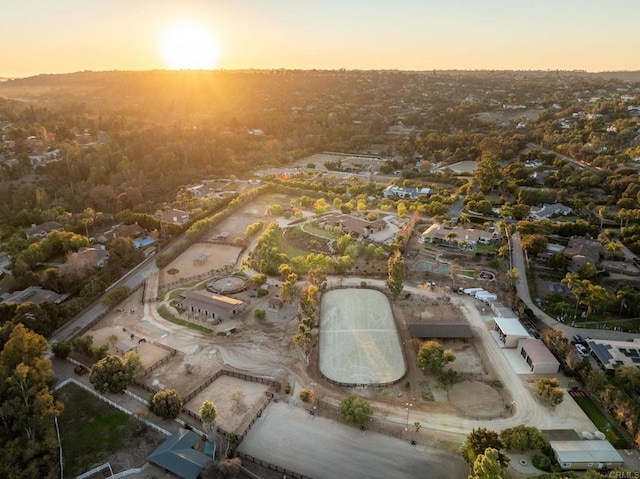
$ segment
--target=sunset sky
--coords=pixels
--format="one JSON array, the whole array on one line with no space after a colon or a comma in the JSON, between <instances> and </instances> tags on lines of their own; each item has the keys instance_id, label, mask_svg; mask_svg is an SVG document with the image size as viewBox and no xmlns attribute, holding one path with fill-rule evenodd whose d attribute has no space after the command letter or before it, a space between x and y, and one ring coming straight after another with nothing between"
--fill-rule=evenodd
<instances>
[{"instance_id":1,"label":"sunset sky","mask_svg":"<svg viewBox=\"0 0 640 479\"><path fill-rule=\"evenodd\" d=\"M415 70L448 69L527 69L640 70L639 0L350 0L0 0L0 76L22 76L90 70L143 70L173 68L211 68L392 69Z\"/></svg>"}]
</instances>

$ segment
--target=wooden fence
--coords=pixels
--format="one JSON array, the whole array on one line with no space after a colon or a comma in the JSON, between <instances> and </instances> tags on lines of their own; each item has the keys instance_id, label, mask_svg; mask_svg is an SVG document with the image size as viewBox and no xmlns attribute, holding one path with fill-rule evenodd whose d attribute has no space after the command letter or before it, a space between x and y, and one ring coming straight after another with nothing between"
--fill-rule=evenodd
<instances>
[{"instance_id":1,"label":"wooden fence","mask_svg":"<svg viewBox=\"0 0 640 479\"><path fill-rule=\"evenodd\" d=\"M266 467L279 473L283 474L283 477L298 479L313 479L312 477L302 474L272 463L258 459L248 454L242 452L238 452L237 455L242 459Z\"/></svg>"}]
</instances>

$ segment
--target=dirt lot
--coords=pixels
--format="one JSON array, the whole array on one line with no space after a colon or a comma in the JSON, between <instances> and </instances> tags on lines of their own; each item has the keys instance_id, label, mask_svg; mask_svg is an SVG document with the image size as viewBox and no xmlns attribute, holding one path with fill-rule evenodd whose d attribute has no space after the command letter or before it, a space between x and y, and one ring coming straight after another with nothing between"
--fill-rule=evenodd
<instances>
[{"instance_id":1,"label":"dirt lot","mask_svg":"<svg viewBox=\"0 0 640 479\"><path fill-rule=\"evenodd\" d=\"M265 400L268 385L243 380L224 375L217 379L185 405L188 410L197 413L200 407L205 400L211 401L218 406L218 414L216 418L216 424L226 431L238 433L256 413ZM220 405L227 405L221 408Z\"/></svg>"},{"instance_id":2,"label":"dirt lot","mask_svg":"<svg viewBox=\"0 0 640 479\"><path fill-rule=\"evenodd\" d=\"M160 271L160 286L182 279L209 272L209 271L223 268L229 265L235 265L242 248L234 246L221 244L198 243L191 246L181 255ZM207 257L200 262L198 259Z\"/></svg>"}]
</instances>

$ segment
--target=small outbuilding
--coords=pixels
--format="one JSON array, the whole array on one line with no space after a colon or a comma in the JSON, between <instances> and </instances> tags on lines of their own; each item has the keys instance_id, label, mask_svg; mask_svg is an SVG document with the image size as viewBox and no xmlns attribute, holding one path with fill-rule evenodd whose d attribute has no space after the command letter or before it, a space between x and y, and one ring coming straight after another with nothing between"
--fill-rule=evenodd
<instances>
[{"instance_id":1,"label":"small outbuilding","mask_svg":"<svg viewBox=\"0 0 640 479\"><path fill-rule=\"evenodd\" d=\"M495 331L497 332L499 341L503 344L505 348L517 348L519 339L528 338L529 334L520 322L518 318L509 318L493 317L496 324Z\"/></svg>"},{"instance_id":2,"label":"small outbuilding","mask_svg":"<svg viewBox=\"0 0 640 479\"><path fill-rule=\"evenodd\" d=\"M524 358L532 373L537 374L554 374L558 372L560 364L556 358L540 339L530 338L525 338L518 341L519 354Z\"/></svg>"},{"instance_id":3,"label":"small outbuilding","mask_svg":"<svg viewBox=\"0 0 640 479\"><path fill-rule=\"evenodd\" d=\"M137 351L137 346L133 343L131 341L125 340L121 340L123 341L118 341L115 345L115 349L119 354L124 355L129 352L132 351Z\"/></svg>"},{"instance_id":4,"label":"small outbuilding","mask_svg":"<svg viewBox=\"0 0 640 479\"><path fill-rule=\"evenodd\" d=\"M614 447L607 440L575 440L571 441L550 441L550 445L559 464L563 470L610 469L623 465L624 461L622 457Z\"/></svg>"}]
</instances>

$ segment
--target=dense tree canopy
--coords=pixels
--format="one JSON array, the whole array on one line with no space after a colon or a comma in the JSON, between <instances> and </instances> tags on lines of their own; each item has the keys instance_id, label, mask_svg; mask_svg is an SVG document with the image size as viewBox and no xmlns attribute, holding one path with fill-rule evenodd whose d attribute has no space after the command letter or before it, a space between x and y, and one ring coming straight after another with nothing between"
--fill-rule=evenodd
<instances>
[{"instance_id":1,"label":"dense tree canopy","mask_svg":"<svg viewBox=\"0 0 640 479\"><path fill-rule=\"evenodd\" d=\"M57 445L52 418L62 412L63 405L54 399L50 389L55 380L50 361L46 358L48 346L46 339L32 332L19 323L12 330L0 353L0 419L3 425L0 431L0 475L7 478L36 477L48 478L59 477L59 471L56 450Z\"/></svg>"}]
</instances>

